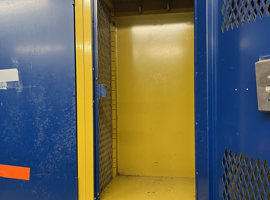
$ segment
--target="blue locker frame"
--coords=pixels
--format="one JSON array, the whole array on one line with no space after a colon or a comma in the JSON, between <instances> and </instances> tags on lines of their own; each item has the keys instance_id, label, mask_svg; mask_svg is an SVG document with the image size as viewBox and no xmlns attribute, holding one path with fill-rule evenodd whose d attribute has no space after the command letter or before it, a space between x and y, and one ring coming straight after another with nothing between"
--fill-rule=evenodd
<instances>
[{"instance_id":1,"label":"blue locker frame","mask_svg":"<svg viewBox=\"0 0 270 200\"><path fill-rule=\"evenodd\" d=\"M59 0L23 1L16 0L12 1L0 1L0 28L0 69L6 69L17 68L19 72L19 82L13 82L7 83L7 90L0 90L0 164L18 166L31 168L30 181L0 178L0 199L19 200L46 200L50 199L59 200L65 199L70 200L78 199L77 146L76 89L74 18L74 1Z\"/></svg>"},{"instance_id":2,"label":"blue locker frame","mask_svg":"<svg viewBox=\"0 0 270 200\"><path fill-rule=\"evenodd\" d=\"M97 7L97 0L91 0L92 14L92 35L93 57L93 84L94 88L93 93L94 101L93 99L94 105L94 110L93 108L94 114L94 196L96 200L100 200L100 195L99 174L100 176L99 167L99 100L102 95L101 86L98 81L98 36Z\"/></svg>"},{"instance_id":3,"label":"blue locker frame","mask_svg":"<svg viewBox=\"0 0 270 200\"><path fill-rule=\"evenodd\" d=\"M211 195L210 186L210 177L209 168L210 164L209 153L210 129L208 129L210 120L210 116L208 110L211 105L209 99L211 96L208 89L212 87L209 85L208 76L209 71L207 63L207 56L208 52L207 43L207 29L206 25L207 19L207 14L206 10L207 6L207 0L194 0L194 8L195 44L195 57L194 73L195 89L194 91L195 95L195 159L196 181L196 199L201 200L210 200L210 193Z\"/></svg>"}]
</instances>

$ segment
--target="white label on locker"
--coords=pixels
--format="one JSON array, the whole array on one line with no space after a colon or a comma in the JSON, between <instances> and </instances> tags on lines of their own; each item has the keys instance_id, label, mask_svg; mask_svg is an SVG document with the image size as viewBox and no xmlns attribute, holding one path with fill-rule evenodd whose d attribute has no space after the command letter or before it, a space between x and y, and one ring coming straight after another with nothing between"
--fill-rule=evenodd
<instances>
[{"instance_id":1,"label":"white label on locker","mask_svg":"<svg viewBox=\"0 0 270 200\"><path fill-rule=\"evenodd\" d=\"M0 82L10 82L19 81L19 78L18 69L3 69L5 70L0 70Z\"/></svg>"}]
</instances>

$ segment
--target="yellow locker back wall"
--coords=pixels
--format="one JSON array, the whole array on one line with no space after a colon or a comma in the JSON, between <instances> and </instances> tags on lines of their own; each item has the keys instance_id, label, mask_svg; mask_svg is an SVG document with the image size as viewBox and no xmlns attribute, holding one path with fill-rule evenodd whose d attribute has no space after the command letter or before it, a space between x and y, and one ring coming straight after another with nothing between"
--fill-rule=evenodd
<instances>
[{"instance_id":1,"label":"yellow locker back wall","mask_svg":"<svg viewBox=\"0 0 270 200\"><path fill-rule=\"evenodd\" d=\"M194 34L193 13L181 13L177 14L162 14L127 17L122 17L117 19L117 56L118 64L117 81L118 137L118 174L123 175L156 176L181 177L195 177L195 169L194 118Z\"/></svg>"}]
</instances>

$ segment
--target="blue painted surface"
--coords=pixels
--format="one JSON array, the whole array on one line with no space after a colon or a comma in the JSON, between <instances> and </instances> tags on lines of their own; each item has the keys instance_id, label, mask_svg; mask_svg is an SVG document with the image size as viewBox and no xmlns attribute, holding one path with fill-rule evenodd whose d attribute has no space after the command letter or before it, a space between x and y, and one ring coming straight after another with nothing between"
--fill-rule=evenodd
<instances>
[{"instance_id":1,"label":"blue painted surface","mask_svg":"<svg viewBox=\"0 0 270 200\"><path fill-rule=\"evenodd\" d=\"M20 82L16 83L8 83L8 90L0 90L0 164L12 165L32 168L30 181L25 181L0 178L0 200L72 200L77 199L77 173L76 106L75 73L74 22L74 9L71 1L61 0L1 0L0 5L0 69L18 68Z\"/></svg>"},{"instance_id":2,"label":"blue painted surface","mask_svg":"<svg viewBox=\"0 0 270 200\"><path fill-rule=\"evenodd\" d=\"M93 79L94 91L93 96L94 94L94 194L95 192L94 197L98 200L100 199L100 182L99 178L100 174L99 165L99 100L102 95L101 94L101 85L99 85L98 78L98 27L97 22L98 24L97 17L97 0L93 0L92 3L92 30L93 52L94 73Z\"/></svg>"},{"instance_id":3,"label":"blue painted surface","mask_svg":"<svg viewBox=\"0 0 270 200\"><path fill-rule=\"evenodd\" d=\"M210 195L209 178L210 178L209 169L210 162L209 157L209 129L210 117L208 109L210 104L209 97L209 91L208 87L209 85L208 76L209 70L207 63L207 52L208 48L206 40L207 31L206 14L206 10L207 6L205 0L197 0L194 5L195 21L194 20L195 28L195 127L195 135L196 135L195 139L196 147L195 151L196 157L196 198L200 200L209 200Z\"/></svg>"},{"instance_id":4,"label":"blue painted surface","mask_svg":"<svg viewBox=\"0 0 270 200\"><path fill-rule=\"evenodd\" d=\"M218 50L216 54L217 63L216 68L216 108L216 136L215 140L216 146L216 172L215 185L219 192L215 195L222 200L220 188L222 184L221 179L222 165L220 165L225 148L230 149L234 152L246 154L250 158L251 156L263 160L267 160L270 164L270 115L258 111L256 91L255 62L258 62L260 56L269 55L270 53L269 37L270 33L270 17L264 16L262 20L258 17L256 21L249 24L242 25L237 29L226 31L222 35L221 27L222 17L219 13L218 28L218 35L216 39L218 44ZM217 9L221 10L222 4L219 4Z\"/></svg>"},{"instance_id":5,"label":"blue painted surface","mask_svg":"<svg viewBox=\"0 0 270 200\"><path fill-rule=\"evenodd\" d=\"M222 181L222 176L224 172L222 161L225 149L231 150L236 153L246 155L250 158L259 159L263 162L265 160L270 164L270 114L265 113L258 111L256 88L255 63L261 56L270 55L269 37L270 33L270 18L265 12L262 18L258 17L254 23L253 17L250 23L240 24L239 28L230 29L222 33L222 24L223 18L221 10L222 10L223 1L208 0L206 9L197 6L202 2L197 1L196 15L202 17L206 14L207 18L206 23L203 21L197 21L197 28L206 26L206 35L205 42L196 38L196 71L199 71L196 77L196 119L197 123L196 132L196 168L199 173L197 176L197 189L199 200L206 199L202 194L207 191L201 191L203 181L207 174L203 157L209 158L209 199L218 200L223 200L222 194L224 189ZM204 42L207 46L206 55L200 53L203 49ZM203 107L207 93L207 112ZM209 146L209 153L205 154L205 145ZM208 126L201 116L206 117L207 113ZM200 56L202 56L203 63L197 62ZM205 92L204 85L207 85L208 92ZM209 84L204 84L206 80ZM208 138L208 142L204 141ZM207 61L205 65L205 58Z\"/></svg>"}]
</instances>

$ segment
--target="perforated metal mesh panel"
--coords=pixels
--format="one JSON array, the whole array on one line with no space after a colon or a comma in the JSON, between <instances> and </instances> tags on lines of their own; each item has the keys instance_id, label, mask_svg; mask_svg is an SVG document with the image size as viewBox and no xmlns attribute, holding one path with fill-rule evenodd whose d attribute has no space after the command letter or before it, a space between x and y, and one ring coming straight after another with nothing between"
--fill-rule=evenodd
<instances>
[{"instance_id":1,"label":"perforated metal mesh panel","mask_svg":"<svg viewBox=\"0 0 270 200\"><path fill-rule=\"evenodd\" d=\"M261 19L265 16L269 16L270 12L270 0L224 0L221 12L222 12L223 18L222 29L223 33L226 29L228 32L231 27L231 29L238 28L240 24L251 23L252 21L256 21L259 17Z\"/></svg>"},{"instance_id":2,"label":"perforated metal mesh panel","mask_svg":"<svg viewBox=\"0 0 270 200\"><path fill-rule=\"evenodd\" d=\"M99 102L99 158L100 180L100 191L102 191L113 178L113 162L112 139L112 105L111 72L111 42L110 19L110 11L103 1L99 0L98 3L98 69L99 71L98 76L99 84L104 84L108 90L106 90L107 94L106 97L102 97Z\"/></svg>"},{"instance_id":3,"label":"perforated metal mesh panel","mask_svg":"<svg viewBox=\"0 0 270 200\"><path fill-rule=\"evenodd\" d=\"M225 151L222 163L224 168L223 179L224 188L223 195L223 200L270 200L270 190L269 186L270 180L270 171L268 165L266 161L261 161L260 159L256 159L256 161L253 157L247 158L249 156L235 153L231 151L225 150Z\"/></svg>"},{"instance_id":4,"label":"perforated metal mesh panel","mask_svg":"<svg viewBox=\"0 0 270 200\"><path fill-rule=\"evenodd\" d=\"M113 12L112 11L111 20L111 62L112 82L112 122L113 142L113 176L116 177L118 172L117 164L118 166L117 145L117 63L116 56L117 58L116 51L116 34L115 17Z\"/></svg>"}]
</instances>

